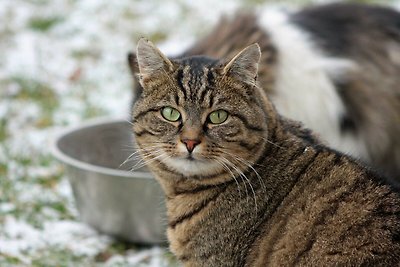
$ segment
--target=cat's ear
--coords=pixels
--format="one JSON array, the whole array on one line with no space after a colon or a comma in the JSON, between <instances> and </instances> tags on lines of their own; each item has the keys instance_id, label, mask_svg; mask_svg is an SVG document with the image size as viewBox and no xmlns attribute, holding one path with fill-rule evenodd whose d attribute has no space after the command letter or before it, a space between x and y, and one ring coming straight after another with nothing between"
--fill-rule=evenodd
<instances>
[{"instance_id":1,"label":"cat's ear","mask_svg":"<svg viewBox=\"0 0 400 267\"><path fill-rule=\"evenodd\" d=\"M135 75L139 73L139 69L137 59L136 54L132 52L129 52L127 58L128 64L132 75Z\"/></svg>"},{"instance_id":2,"label":"cat's ear","mask_svg":"<svg viewBox=\"0 0 400 267\"><path fill-rule=\"evenodd\" d=\"M136 56L137 54L137 61L139 72L141 78L147 78L153 75L163 71L168 71L166 72L172 71L174 67L171 61L156 47L149 41L142 37L138 42Z\"/></svg>"},{"instance_id":3,"label":"cat's ear","mask_svg":"<svg viewBox=\"0 0 400 267\"><path fill-rule=\"evenodd\" d=\"M245 48L241 51L230 61L224 66L223 70L223 74L233 76L247 83L254 84L258 73L258 66L261 56L261 51L259 45L255 43Z\"/></svg>"}]
</instances>

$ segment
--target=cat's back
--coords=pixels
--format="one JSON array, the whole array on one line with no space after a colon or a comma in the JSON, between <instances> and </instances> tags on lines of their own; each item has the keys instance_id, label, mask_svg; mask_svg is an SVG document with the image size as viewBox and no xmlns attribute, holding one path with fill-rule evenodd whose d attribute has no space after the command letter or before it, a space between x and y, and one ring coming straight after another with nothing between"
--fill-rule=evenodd
<instances>
[{"instance_id":1,"label":"cat's back","mask_svg":"<svg viewBox=\"0 0 400 267\"><path fill-rule=\"evenodd\" d=\"M255 243L255 248L249 258L248 266L397 266L400 261L400 196L398 192L373 172L363 167L352 159L329 149L319 151L313 163L308 168L300 183L296 184L268 222L263 233Z\"/></svg>"},{"instance_id":2,"label":"cat's back","mask_svg":"<svg viewBox=\"0 0 400 267\"><path fill-rule=\"evenodd\" d=\"M377 49L378 46L390 45L387 43L400 40L400 13L393 8L376 5L369 5L353 3L333 3L335 4L320 5L309 7L294 13L291 16L291 21L311 34L312 38L327 52L332 55L348 56L353 58L362 57L362 54L371 49L375 49L375 53L382 54L391 47L384 47ZM393 43L397 47L399 44Z\"/></svg>"}]
</instances>

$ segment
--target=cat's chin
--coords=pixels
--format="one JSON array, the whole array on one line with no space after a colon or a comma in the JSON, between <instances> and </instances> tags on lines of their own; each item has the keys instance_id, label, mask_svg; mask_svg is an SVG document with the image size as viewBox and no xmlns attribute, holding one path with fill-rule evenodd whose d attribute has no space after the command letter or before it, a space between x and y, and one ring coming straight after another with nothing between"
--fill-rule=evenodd
<instances>
[{"instance_id":1,"label":"cat's chin","mask_svg":"<svg viewBox=\"0 0 400 267\"><path fill-rule=\"evenodd\" d=\"M162 160L169 168L186 176L202 176L213 175L221 171L224 168L216 162L209 160L201 160L193 158L185 158L171 157Z\"/></svg>"}]
</instances>

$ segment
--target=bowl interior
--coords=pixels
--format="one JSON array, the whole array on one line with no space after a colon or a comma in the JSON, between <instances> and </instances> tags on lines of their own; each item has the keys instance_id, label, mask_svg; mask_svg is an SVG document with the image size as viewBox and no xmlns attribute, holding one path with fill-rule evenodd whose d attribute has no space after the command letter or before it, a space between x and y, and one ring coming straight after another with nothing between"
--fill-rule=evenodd
<instances>
[{"instance_id":1,"label":"bowl interior","mask_svg":"<svg viewBox=\"0 0 400 267\"><path fill-rule=\"evenodd\" d=\"M121 164L135 151L134 144L134 140L130 124L127 122L122 120L120 121L112 121L105 123L94 124L71 131L67 134L63 135L57 142L57 146L60 151L67 156L78 161L87 163L96 166L113 169L126 171L130 169L137 163L138 159L137 157L133 157L124 164ZM136 171L147 171L146 167L145 168L136 169Z\"/></svg>"}]
</instances>

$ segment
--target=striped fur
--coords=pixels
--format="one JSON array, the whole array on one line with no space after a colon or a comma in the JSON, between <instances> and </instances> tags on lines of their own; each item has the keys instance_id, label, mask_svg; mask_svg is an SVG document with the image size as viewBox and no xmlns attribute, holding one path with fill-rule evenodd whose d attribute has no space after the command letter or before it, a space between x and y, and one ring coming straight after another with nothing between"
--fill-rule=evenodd
<instances>
[{"instance_id":1,"label":"striped fur","mask_svg":"<svg viewBox=\"0 0 400 267\"><path fill-rule=\"evenodd\" d=\"M319 135L322 140L339 151L349 154L369 164L394 180L400 181L400 90L399 83L400 59L400 13L385 7L341 3L309 7L299 11L287 12L270 8L262 8L256 12L239 13L231 17L224 17L209 34L199 40L180 56L204 55L215 58L233 58L242 48L255 42L259 43L263 53L260 63L258 80L280 113L292 119L301 121ZM130 64L135 70L135 57L131 56ZM136 85L135 95L140 95L141 87Z\"/></svg>"},{"instance_id":2,"label":"striped fur","mask_svg":"<svg viewBox=\"0 0 400 267\"><path fill-rule=\"evenodd\" d=\"M190 57L179 60L171 60L174 67L170 70L156 71L140 81L143 91L133 110L133 128L137 142L146 161L165 191L169 226L168 235L171 250L185 266L393 266L400 261L400 195L383 179L351 158L322 145L312 133L297 123L279 116L265 93L256 83L257 68L239 68L229 71L229 67L245 64L256 66L261 56L257 44L243 50L232 61L225 63L203 57ZM224 122L217 125L210 124L206 116L219 108L228 111L230 117ZM165 105L173 107L181 112L181 119L174 123L163 118L160 111ZM201 140L191 154L182 142L186 138ZM138 45L138 62L142 55L141 50L154 45L142 39Z\"/></svg>"}]
</instances>

